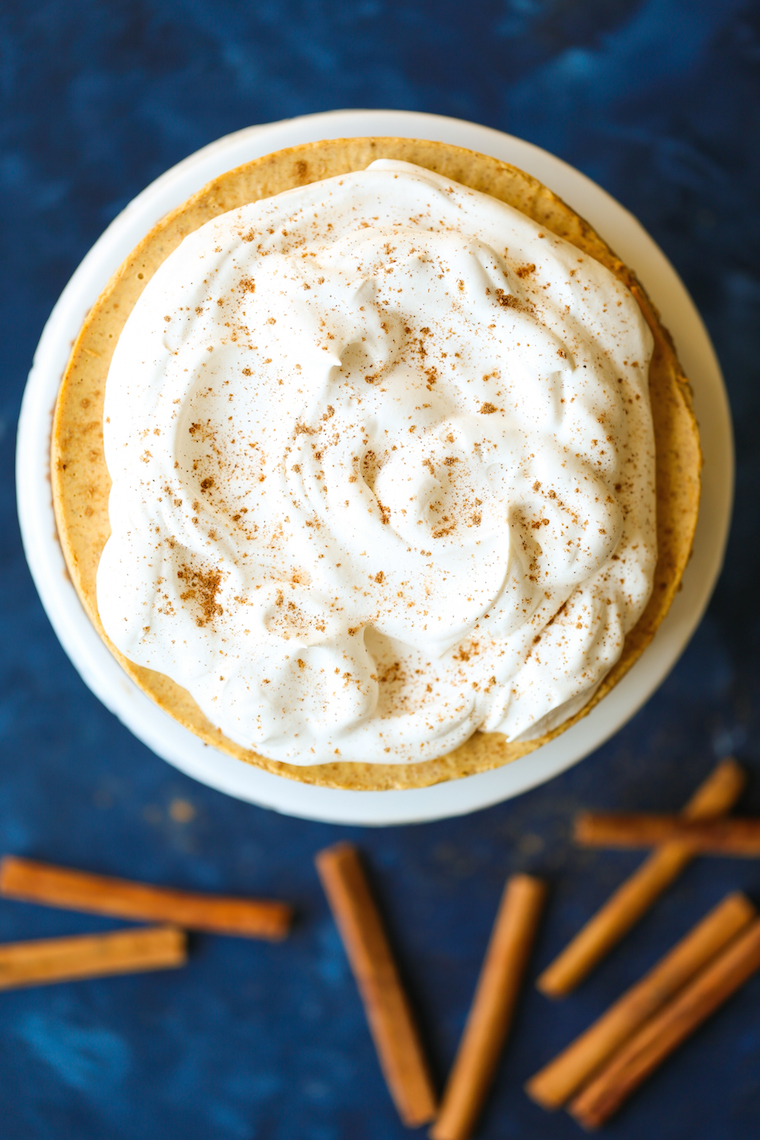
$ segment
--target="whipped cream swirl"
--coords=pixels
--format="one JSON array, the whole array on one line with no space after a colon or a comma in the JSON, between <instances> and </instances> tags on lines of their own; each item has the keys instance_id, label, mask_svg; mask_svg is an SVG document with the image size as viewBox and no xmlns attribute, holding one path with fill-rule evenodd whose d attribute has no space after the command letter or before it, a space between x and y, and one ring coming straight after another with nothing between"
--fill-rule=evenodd
<instances>
[{"instance_id":1,"label":"whipped cream swirl","mask_svg":"<svg viewBox=\"0 0 760 1140\"><path fill-rule=\"evenodd\" d=\"M364 170L295 189L223 214L187 236L154 274L127 321L110 365L105 402L105 454L111 478L110 536L98 569L98 607L107 635L130 660L173 677L230 740L295 766L341 760L393 763L431 759L452 750L478 729L526 740L558 724L585 704L617 659L650 594L656 556L654 447L647 385L652 336L628 290L603 266L504 203L411 164L381 159Z\"/></svg>"}]
</instances>

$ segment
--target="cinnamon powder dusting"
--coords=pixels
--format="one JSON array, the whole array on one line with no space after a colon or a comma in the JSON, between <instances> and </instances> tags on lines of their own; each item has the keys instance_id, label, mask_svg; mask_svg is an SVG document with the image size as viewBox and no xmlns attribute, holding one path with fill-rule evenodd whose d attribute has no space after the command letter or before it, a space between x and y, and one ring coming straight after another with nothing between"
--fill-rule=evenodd
<instances>
[{"instance_id":1,"label":"cinnamon powder dusting","mask_svg":"<svg viewBox=\"0 0 760 1140\"><path fill-rule=\"evenodd\" d=\"M179 597L184 602L195 601L197 611L195 620L197 626L203 627L212 622L215 617L223 614L223 607L215 600L221 587L222 574L220 568L214 568L204 571L185 564L178 571L176 576L186 584L186 590Z\"/></svg>"}]
</instances>

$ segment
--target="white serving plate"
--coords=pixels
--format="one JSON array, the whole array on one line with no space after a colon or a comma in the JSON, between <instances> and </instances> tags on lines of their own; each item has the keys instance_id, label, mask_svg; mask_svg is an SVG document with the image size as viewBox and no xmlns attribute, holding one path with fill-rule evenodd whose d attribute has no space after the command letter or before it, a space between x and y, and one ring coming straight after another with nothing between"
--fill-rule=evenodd
<instances>
[{"instance_id":1,"label":"white serving plate","mask_svg":"<svg viewBox=\"0 0 760 1140\"><path fill-rule=\"evenodd\" d=\"M677 661L702 616L721 567L728 530L733 489L733 447L729 409L720 369L706 330L687 291L663 253L631 214L583 174L541 149L506 134L463 121L426 114L392 111L335 111L244 129L201 149L157 179L127 206L90 250L64 290L43 331L23 399L18 432L17 467L18 506L25 552L41 599L60 642L90 689L147 747L189 775L227 794L298 817L350 824L389 825L436 819L463 814L508 799L552 778L593 751L623 725L653 693ZM223 171L281 148L320 139L354 136L399 136L439 140L490 154L526 170L554 190L593 226L637 273L672 333L685 371L691 380L704 453L703 495L694 549L681 590L651 645L614 690L584 719L538 751L500 769L427 788L379 792L356 792L313 787L270 774L234 759L206 745L157 707L125 674L92 627L69 580L56 536L49 480L49 446L53 406L72 343L87 312L113 271L161 217Z\"/></svg>"}]
</instances>

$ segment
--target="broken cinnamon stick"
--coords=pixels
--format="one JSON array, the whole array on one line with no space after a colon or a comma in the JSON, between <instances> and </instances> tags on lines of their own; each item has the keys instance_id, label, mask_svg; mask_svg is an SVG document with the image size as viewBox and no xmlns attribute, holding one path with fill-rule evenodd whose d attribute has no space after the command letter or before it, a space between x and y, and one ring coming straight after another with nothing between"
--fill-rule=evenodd
<instances>
[{"instance_id":1,"label":"broken cinnamon stick","mask_svg":"<svg viewBox=\"0 0 760 1140\"><path fill-rule=\"evenodd\" d=\"M112 932L104 934L44 939L0 945L0 989L6 989L88 978L178 967L186 962L186 940L185 933L170 926Z\"/></svg>"},{"instance_id":2,"label":"broken cinnamon stick","mask_svg":"<svg viewBox=\"0 0 760 1140\"><path fill-rule=\"evenodd\" d=\"M630 1095L663 1060L760 968L760 919L756 919L745 932L741 934L676 997L638 1031L591 1083L570 1103L569 1112L586 1129L595 1129L612 1116Z\"/></svg>"},{"instance_id":3,"label":"broken cinnamon stick","mask_svg":"<svg viewBox=\"0 0 760 1140\"><path fill-rule=\"evenodd\" d=\"M512 876L506 884L466 1025L444 1095L439 1116L429 1133L433 1140L467 1140L475 1124L492 1079L500 1053L509 1030L546 895L546 886L541 880L521 874Z\"/></svg>"},{"instance_id":4,"label":"broken cinnamon stick","mask_svg":"<svg viewBox=\"0 0 760 1140\"><path fill-rule=\"evenodd\" d=\"M650 971L609 1008L596 1022L526 1084L528 1095L548 1110L558 1108L577 1092L600 1067L609 1061L619 1047L740 933L757 915L756 909L744 895L735 892L712 910Z\"/></svg>"},{"instance_id":5,"label":"broken cinnamon stick","mask_svg":"<svg viewBox=\"0 0 760 1140\"><path fill-rule=\"evenodd\" d=\"M426 1060L407 997L403 989L379 913L373 899L356 849L349 843L340 843L317 854L315 862L363 1001L367 1018L385 1080L403 1123L411 1128L431 1121L436 1111L436 1099Z\"/></svg>"},{"instance_id":6,"label":"broken cinnamon stick","mask_svg":"<svg viewBox=\"0 0 760 1140\"><path fill-rule=\"evenodd\" d=\"M688 842L696 852L753 858L760 857L760 819L731 817L709 820L685 820L676 815L640 813L585 813L576 819L575 839L581 845L623 848L655 846L670 841Z\"/></svg>"},{"instance_id":7,"label":"broken cinnamon stick","mask_svg":"<svg viewBox=\"0 0 760 1140\"><path fill-rule=\"evenodd\" d=\"M690 844L680 841L662 845L621 885L538 978L537 987L548 997L562 997L571 992L639 920L692 860L696 853ZM730 758L719 764L692 796L681 813L685 819L703 819L722 815L734 805L746 783L746 774L736 761Z\"/></svg>"},{"instance_id":8,"label":"broken cinnamon stick","mask_svg":"<svg viewBox=\"0 0 760 1140\"><path fill-rule=\"evenodd\" d=\"M181 891L92 874L6 855L0 864L0 895L51 906L136 920L165 922L186 928L243 936L279 940L287 936L292 913L291 907L280 902L234 898Z\"/></svg>"}]
</instances>

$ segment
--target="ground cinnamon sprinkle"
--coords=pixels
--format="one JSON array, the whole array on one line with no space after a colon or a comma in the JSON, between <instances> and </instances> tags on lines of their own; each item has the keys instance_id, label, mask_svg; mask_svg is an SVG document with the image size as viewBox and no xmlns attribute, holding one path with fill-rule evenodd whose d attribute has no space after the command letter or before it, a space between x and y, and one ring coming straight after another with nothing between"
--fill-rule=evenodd
<instances>
[{"instance_id":1,"label":"ground cinnamon sprinkle","mask_svg":"<svg viewBox=\"0 0 760 1140\"><path fill-rule=\"evenodd\" d=\"M210 569L205 572L185 564L177 573L178 578L186 583L187 589L179 596L183 602L194 600L197 604L199 612L196 616L196 625L202 627L213 621L214 617L222 615L224 611L222 606L215 600L221 586L222 573L219 568Z\"/></svg>"}]
</instances>

